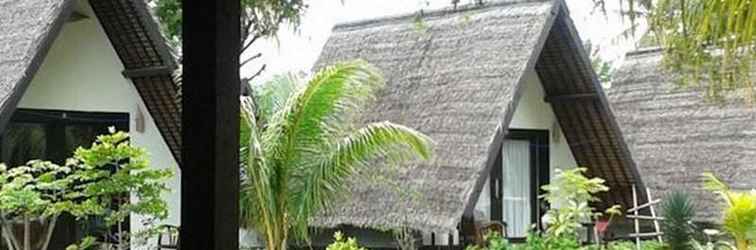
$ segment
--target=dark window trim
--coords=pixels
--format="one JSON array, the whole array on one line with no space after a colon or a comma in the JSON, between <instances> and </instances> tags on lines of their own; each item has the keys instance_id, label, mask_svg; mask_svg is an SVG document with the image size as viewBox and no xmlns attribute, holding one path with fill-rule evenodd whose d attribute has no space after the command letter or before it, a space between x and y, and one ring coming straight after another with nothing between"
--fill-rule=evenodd
<instances>
[{"instance_id":1,"label":"dark window trim","mask_svg":"<svg viewBox=\"0 0 756 250\"><path fill-rule=\"evenodd\" d=\"M543 214L548 209L548 205L542 202L538 197L544 193L540 187L549 183L550 179L550 142L549 140L550 134L549 130L535 129L509 129L509 130L504 140L526 140L530 141L530 165L531 169L530 173L531 183L531 223L536 224L538 230L542 230L541 218ZM495 193L502 194L503 182L500 178L502 175L503 153L503 147L500 147L494 166L491 171L490 185L491 220L499 221L503 221L503 211L501 197L497 199ZM507 237L514 242L524 242L525 238L519 237ZM498 191L495 182L498 177L499 180Z\"/></svg>"},{"instance_id":2,"label":"dark window trim","mask_svg":"<svg viewBox=\"0 0 756 250\"><path fill-rule=\"evenodd\" d=\"M98 123L109 124L116 127L116 129L123 131L129 131L129 125L130 121L128 112L93 112L77 111L46 109L35 109L19 108L14 113L11 119L11 122L29 123L40 123L49 122L62 124L66 125L71 124L87 124Z\"/></svg>"}]
</instances>

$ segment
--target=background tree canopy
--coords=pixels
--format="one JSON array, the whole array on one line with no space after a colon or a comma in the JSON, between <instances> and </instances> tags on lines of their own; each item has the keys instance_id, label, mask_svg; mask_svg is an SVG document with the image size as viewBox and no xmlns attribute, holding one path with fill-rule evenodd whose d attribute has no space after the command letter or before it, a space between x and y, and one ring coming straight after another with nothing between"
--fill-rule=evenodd
<instances>
[{"instance_id":1,"label":"background tree canopy","mask_svg":"<svg viewBox=\"0 0 756 250\"><path fill-rule=\"evenodd\" d=\"M627 0L623 12L631 21L633 33L638 20L643 18L649 25L650 31L645 36L644 42L659 46L663 50L665 68L679 75L679 84L684 87L700 87L705 89L708 97L721 98L724 93L734 91L750 103L754 102L754 87L752 74L756 69L756 8L753 0ZM603 9L606 0L594 0L595 5Z\"/></svg>"},{"instance_id":2,"label":"background tree canopy","mask_svg":"<svg viewBox=\"0 0 756 250\"><path fill-rule=\"evenodd\" d=\"M262 38L273 38L282 26L289 25L295 29L299 27L300 19L307 7L302 0L240 0L242 8L241 17L241 24L240 55L248 51L254 43ZM182 34L181 26L182 22L182 13L181 0L150 0L163 30L169 41L178 53L180 58L180 53ZM256 59L260 58L263 53L259 52L246 58L242 58L239 67L243 66ZM265 70L265 65L261 64L254 75L242 79L242 83L247 83L257 76Z\"/></svg>"}]
</instances>

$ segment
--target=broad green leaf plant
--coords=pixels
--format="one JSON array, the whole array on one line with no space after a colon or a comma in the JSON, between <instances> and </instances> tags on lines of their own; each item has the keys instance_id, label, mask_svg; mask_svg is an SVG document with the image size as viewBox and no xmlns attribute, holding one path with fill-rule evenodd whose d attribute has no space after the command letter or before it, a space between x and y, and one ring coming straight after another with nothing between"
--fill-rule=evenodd
<instances>
[{"instance_id":1,"label":"broad green leaf plant","mask_svg":"<svg viewBox=\"0 0 756 250\"><path fill-rule=\"evenodd\" d=\"M604 180L600 178L588 178L582 174L588 169L584 168L573 168L575 169L563 170L557 169L556 174L551 183L542 187L546 194L542 197L551 204L551 208L546 212L545 220L548 225L546 231L547 235L553 236L557 238L564 236L568 236L573 238L577 238L577 229L581 227L581 222L590 221L601 214L595 211L589 204L599 199L595 195L601 192L605 192L610 189L604 185ZM611 210L616 210L616 207L612 207Z\"/></svg>"},{"instance_id":2,"label":"broad green leaf plant","mask_svg":"<svg viewBox=\"0 0 756 250\"><path fill-rule=\"evenodd\" d=\"M334 242L328 245L326 249L327 250L368 250L365 248L360 246L357 242L356 238L350 237L348 238L343 235L344 234L339 231L337 231L334 235Z\"/></svg>"},{"instance_id":3,"label":"broad green leaf plant","mask_svg":"<svg viewBox=\"0 0 756 250\"><path fill-rule=\"evenodd\" d=\"M732 236L735 241L735 245L738 250L748 250L753 245L756 238L756 190L744 191L739 191L733 190L725 183L711 173L703 173L705 180L704 187L709 190L719 195L723 201L723 216L721 224L723 229Z\"/></svg>"},{"instance_id":4,"label":"broad green leaf plant","mask_svg":"<svg viewBox=\"0 0 756 250\"><path fill-rule=\"evenodd\" d=\"M347 178L359 171L376 165L376 159L397 163L404 160L427 159L431 156L430 139L419 132L404 126L384 121L357 126L366 107L374 99L374 95L385 83L376 69L363 61L352 61L334 65L318 72L307 83L294 76L282 77L254 92L257 106L245 102L242 120L242 135L248 136L246 146L242 147L244 163L241 196L241 226L259 232L266 243L266 249L273 250L286 249L287 240L307 241L310 220L317 213L332 206L347 192L346 185Z\"/></svg>"}]
</instances>

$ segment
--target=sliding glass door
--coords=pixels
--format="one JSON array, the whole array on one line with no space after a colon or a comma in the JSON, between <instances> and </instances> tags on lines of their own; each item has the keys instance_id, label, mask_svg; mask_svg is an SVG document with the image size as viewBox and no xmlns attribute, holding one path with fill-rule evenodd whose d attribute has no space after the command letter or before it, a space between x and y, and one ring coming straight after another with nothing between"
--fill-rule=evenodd
<instances>
[{"instance_id":1,"label":"sliding glass door","mask_svg":"<svg viewBox=\"0 0 756 250\"><path fill-rule=\"evenodd\" d=\"M511 130L503 143L501 153L497 160L496 168L492 170L490 184L491 194L491 220L500 220L506 224L506 236L513 239L524 239L532 226L540 224L540 218L545 210L543 202L537 198L541 192L540 186L547 184L549 179L549 171L548 130Z\"/></svg>"},{"instance_id":2,"label":"sliding glass door","mask_svg":"<svg viewBox=\"0 0 756 250\"><path fill-rule=\"evenodd\" d=\"M514 238L525 237L532 222L531 207L532 202L531 191L532 187L530 161L531 157L530 152L530 142L526 140L505 140L503 147L503 186L502 195L503 218L507 225L507 235Z\"/></svg>"}]
</instances>

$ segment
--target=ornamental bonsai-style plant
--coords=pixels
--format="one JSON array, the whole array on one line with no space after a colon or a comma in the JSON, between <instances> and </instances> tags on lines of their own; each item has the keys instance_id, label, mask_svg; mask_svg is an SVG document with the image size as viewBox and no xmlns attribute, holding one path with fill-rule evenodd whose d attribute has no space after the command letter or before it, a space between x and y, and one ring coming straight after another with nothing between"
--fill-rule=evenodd
<instances>
[{"instance_id":1,"label":"ornamental bonsai-style plant","mask_svg":"<svg viewBox=\"0 0 756 250\"><path fill-rule=\"evenodd\" d=\"M67 166L59 166L51 162L36 160L31 160L26 165L10 168L0 163L0 223L3 239L10 250L16 250L47 249L58 215L65 211L70 201L70 189L73 183L71 176L71 168Z\"/></svg>"},{"instance_id":2,"label":"ornamental bonsai-style plant","mask_svg":"<svg viewBox=\"0 0 756 250\"><path fill-rule=\"evenodd\" d=\"M99 233L100 244L110 245L116 249L128 249L131 242L137 242L153 234L155 222L164 219L168 216L167 203L162 199L162 195L170 190L165 182L173 175L172 170L151 168L145 149L133 146L127 133L111 130L111 134L98 136L95 142L88 148L78 148L70 161L78 167L71 177L77 180L73 190L77 196L75 200L67 211L80 219L103 218L104 224ZM141 216L145 230L138 232L130 232L123 230L120 226L130 215ZM108 230L114 226L118 229L114 232Z\"/></svg>"},{"instance_id":3,"label":"ornamental bonsai-style plant","mask_svg":"<svg viewBox=\"0 0 756 250\"><path fill-rule=\"evenodd\" d=\"M4 240L11 250L47 250L57 216L63 213L71 214L80 221L101 218L103 222L101 235L92 235L100 240L99 244L107 244L117 249L127 249L130 242L151 234L154 222L168 217L167 206L161 195L169 190L164 181L173 175L171 170L150 168L146 150L133 146L130 142L128 134L111 130L110 134L98 136L95 142L88 148L78 148L62 167L47 161L33 160L25 165L9 169L5 165L0 165L0 214ZM146 230L132 233L123 230L119 227L130 215L142 216ZM47 228L42 235L34 228ZM91 244L93 238L88 237L84 244ZM114 225L119 229L115 233L110 230Z\"/></svg>"}]
</instances>

